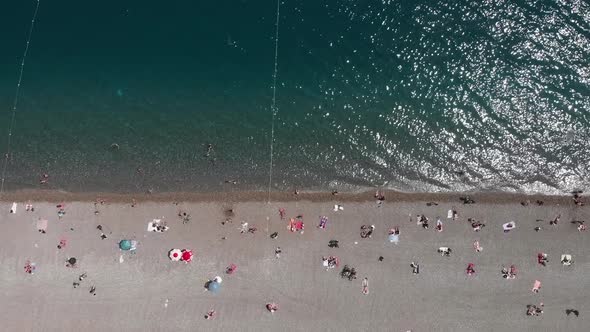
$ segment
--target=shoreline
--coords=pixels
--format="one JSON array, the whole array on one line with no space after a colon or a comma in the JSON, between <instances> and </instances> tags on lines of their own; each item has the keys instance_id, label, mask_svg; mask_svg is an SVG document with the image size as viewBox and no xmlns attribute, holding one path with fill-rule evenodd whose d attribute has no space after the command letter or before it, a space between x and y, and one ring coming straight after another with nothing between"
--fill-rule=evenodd
<instances>
[{"instance_id":1,"label":"shoreline","mask_svg":"<svg viewBox=\"0 0 590 332\"><path fill-rule=\"evenodd\" d=\"M5 192L0 195L0 202L24 202L28 201L45 202L93 202L99 200L111 203L154 202L268 202L268 192L262 191L191 192L134 193L82 192L71 192L52 190L39 190L21 190ZM477 203L510 204L518 204L522 202L529 201L531 205L536 205L537 200L543 201L543 205L573 205L572 195L554 195L496 192L454 192L450 193L402 192L391 190L381 190L387 202L421 202L454 203L463 205L460 198L468 196ZM368 202L375 201L374 189L361 192L340 192L334 196L331 192L322 192L302 191L297 194L290 192L281 191L271 192L270 202L296 202L300 201L315 202Z\"/></svg>"}]
</instances>

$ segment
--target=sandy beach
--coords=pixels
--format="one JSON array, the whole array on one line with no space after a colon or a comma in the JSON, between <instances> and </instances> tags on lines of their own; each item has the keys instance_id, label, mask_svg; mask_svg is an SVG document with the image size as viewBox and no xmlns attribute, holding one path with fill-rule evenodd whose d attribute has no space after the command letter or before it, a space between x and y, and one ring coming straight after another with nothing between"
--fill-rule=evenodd
<instances>
[{"instance_id":1,"label":"sandy beach","mask_svg":"<svg viewBox=\"0 0 590 332\"><path fill-rule=\"evenodd\" d=\"M4 331L232 331L587 331L590 306L590 269L588 232L579 232L572 220L589 220L590 208L573 205L570 197L547 197L543 206L519 204L524 198L516 195L476 196L476 204L464 205L457 199L459 195L419 196L403 199L391 194L380 207L371 196L278 196L270 203L223 194L209 199L182 200L177 196L142 198L132 208L130 196L107 199L105 204L98 204L98 215L89 195L67 196L14 193L3 197L0 219L1 226L0 315ZM288 219L302 214L305 225L304 234L287 231L288 221L279 219L278 208L284 208ZM195 259L188 264L170 261L166 253L173 248L194 249ZM155 218L163 219L171 229L163 233L147 232L146 225ZM216 294L206 291L203 284L218 275L223 278L222 289ZM118 241L132 238L140 243L134 253L120 251ZM325 271L321 257L335 255L341 262L340 268ZM544 313L537 317L525 316L526 305L544 303ZM358 278L352 281L339 277L343 264L355 267ZM501 266L518 266L517 279L507 280L500 275ZM388 242L388 230L395 226L400 228L400 240L398 245ZM372 238L360 238L359 227L366 224L376 226ZM416 224L416 214L425 214L430 220L430 229L424 229ZM474 232L466 218L482 220L487 225L479 232ZM573 255L574 265L564 267L558 260L565 253ZM258 229L254 234L239 232L241 220ZM546 252L550 260L545 267L537 264L537 252ZM45 235L37 231L38 218L49 220ZM27 259L36 264L35 274L26 274L23 268ZM281 308L272 315L265 308L265 303L275 301ZM459 210L459 220L447 219L447 211L454 206ZM517 228L504 234L501 224L515 220ZM442 246L453 248L451 257L442 257L436 250ZM364 277L369 279L369 295L361 294L361 284ZM65 262L68 257L77 257L77 268L66 268ZM444 221L444 231L438 233L434 227L438 215ZM56 201L65 204L65 215L58 219ZM329 218L326 229L317 228L320 215ZM465 275L467 263L475 263L476 275ZM77 289L71 286L81 273L88 274ZM230 207L235 213L231 223L222 224ZM178 212L190 213L191 221L183 225ZM539 294L531 291L535 279L543 282ZM237 265L237 271L227 276L225 269L231 262ZM208 321L203 317L211 308L216 311L216 318ZM420 274L412 274L411 261L420 263ZM13 199L19 203L16 214L8 213ZM556 227L548 225L559 213L562 219ZM570 308L579 310L579 317L564 314ZM339 248L328 248L329 240L339 240ZM478 253L472 248L476 239L484 250ZM35 209L32 213L24 210L28 199ZM97 225L101 225L107 238L102 240ZM63 249L56 248L61 239L68 241ZM343 211L333 211L334 204L343 204ZM275 257L275 247L283 249L280 258ZM435 197L440 205L426 206ZM96 296L88 293L91 286L96 286ZM278 232L278 238L270 239L272 232Z\"/></svg>"}]
</instances>

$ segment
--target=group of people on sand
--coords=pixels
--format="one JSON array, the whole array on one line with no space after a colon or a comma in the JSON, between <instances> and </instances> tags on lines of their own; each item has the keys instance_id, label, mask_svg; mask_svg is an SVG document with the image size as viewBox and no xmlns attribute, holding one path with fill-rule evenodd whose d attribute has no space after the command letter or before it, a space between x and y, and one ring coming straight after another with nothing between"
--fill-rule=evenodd
<instances>
[{"instance_id":1,"label":"group of people on sand","mask_svg":"<svg viewBox=\"0 0 590 332\"><path fill-rule=\"evenodd\" d=\"M503 267L502 268L501 273L503 278L508 279L515 279L517 274L517 270L515 265L511 265L509 268Z\"/></svg>"}]
</instances>

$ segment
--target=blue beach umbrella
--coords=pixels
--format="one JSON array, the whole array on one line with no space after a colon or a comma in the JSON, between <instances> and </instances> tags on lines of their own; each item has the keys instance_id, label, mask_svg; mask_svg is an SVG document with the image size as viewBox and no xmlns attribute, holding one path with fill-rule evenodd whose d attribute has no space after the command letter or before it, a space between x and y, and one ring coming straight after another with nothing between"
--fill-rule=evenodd
<instances>
[{"instance_id":1,"label":"blue beach umbrella","mask_svg":"<svg viewBox=\"0 0 590 332\"><path fill-rule=\"evenodd\" d=\"M132 248L132 242L129 240L121 240L119 243L119 248L122 250L128 251L129 250Z\"/></svg>"},{"instance_id":2,"label":"blue beach umbrella","mask_svg":"<svg viewBox=\"0 0 590 332\"><path fill-rule=\"evenodd\" d=\"M390 234L389 237L389 241L395 243L396 245L399 241L399 235L395 234Z\"/></svg>"},{"instance_id":3,"label":"blue beach umbrella","mask_svg":"<svg viewBox=\"0 0 590 332\"><path fill-rule=\"evenodd\" d=\"M210 281L208 285L208 290L214 293L217 293L220 289L221 287L220 283L219 283L215 281Z\"/></svg>"}]
</instances>

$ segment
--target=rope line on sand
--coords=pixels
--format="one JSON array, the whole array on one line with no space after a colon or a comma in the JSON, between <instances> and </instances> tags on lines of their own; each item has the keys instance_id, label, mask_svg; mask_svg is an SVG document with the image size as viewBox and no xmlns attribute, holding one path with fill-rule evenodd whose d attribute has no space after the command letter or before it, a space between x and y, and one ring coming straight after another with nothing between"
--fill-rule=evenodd
<instances>
[{"instance_id":1,"label":"rope line on sand","mask_svg":"<svg viewBox=\"0 0 590 332\"><path fill-rule=\"evenodd\" d=\"M0 194L2 194L4 189L5 178L8 162L10 158L11 151L12 131L16 114L20 92L20 89L22 81L25 63L28 52L31 39L40 3L40 0L37 0L37 2L28 33L25 47L21 61L20 71L16 88L14 100L12 110L11 118L8 129L7 150L2 170L2 176L0 186Z\"/></svg>"},{"instance_id":2,"label":"rope line on sand","mask_svg":"<svg viewBox=\"0 0 590 332\"><path fill-rule=\"evenodd\" d=\"M280 6L280 1L282 0L277 0L276 15L275 43L274 69L273 76L272 102L271 107L271 129L270 152L269 171L268 194L268 203L270 203L271 197L271 191L273 170L274 144L274 127L275 117L277 112L276 105L276 88L278 68L278 44L279 40Z\"/></svg>"}]
</instances>

